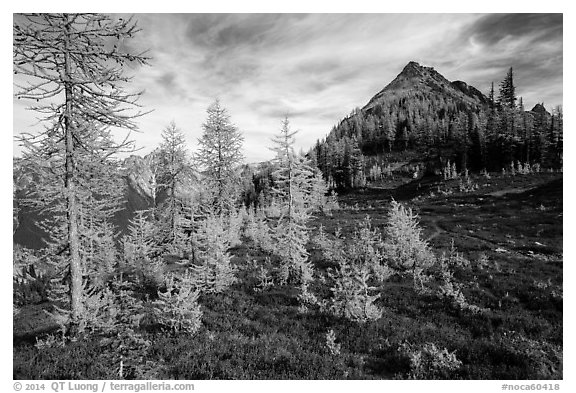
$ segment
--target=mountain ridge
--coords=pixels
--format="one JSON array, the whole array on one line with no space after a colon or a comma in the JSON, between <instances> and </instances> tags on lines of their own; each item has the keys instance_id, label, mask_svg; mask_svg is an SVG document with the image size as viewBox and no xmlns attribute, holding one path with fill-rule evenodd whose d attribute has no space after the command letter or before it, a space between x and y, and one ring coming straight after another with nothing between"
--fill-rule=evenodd
<instances>
[{"instance_id":1,"label":"mountain ridge","mask_svg":"<svg viewBox=\"0 0 576 393\"><path fill-rule=\"evenodd\" d=\"M392 94L405 93L409 91L418 91L423 93L430 92L436 92L446 94L456 99L464 100L469 104L476 104L487 105L489 99L475 87L459 80L451 82L432 67L423 66L414 61L410 61L396 77L381 90L372 97L362 110L368 110L375 106L383 96Z\"/></svg>"},{"instance_id":2,"label":"mountain ridge","mask_svg":"<svg viewBox=\"0 0 576 393\"><path fill-rule=\"evenodd\" d=\"M315 159L329 184L334 188L343 189L363 187L369 178L380 178L384 168L403 162L409 157L415 173L435 174L449 162L455 163L458 170L500 170L514 162L537 162L550 167L558 167L562 160L562 115L560 109L553 117L540 103L527 112L521 105L502 104L493 97L489 98L475 87L461 80L450 81L432 67L423 66L411 60L392 81L379 91L362 107L358 107L334 126L324 139L318 140L311 153L315 152ZM502 84L513 85L511 67ZM501 90L500 95L507 94Z\"/></svg>"}]
</instances>

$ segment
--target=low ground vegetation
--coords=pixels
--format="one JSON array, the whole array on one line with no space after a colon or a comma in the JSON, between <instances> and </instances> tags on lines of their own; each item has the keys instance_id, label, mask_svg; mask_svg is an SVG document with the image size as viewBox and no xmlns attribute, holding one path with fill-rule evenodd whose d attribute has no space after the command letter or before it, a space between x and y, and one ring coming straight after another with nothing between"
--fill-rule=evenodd
<instances>
[{"instance_id":1,"label":"low ground vegetation","mask_svg":"<svg viewBox=\"0 0 576 393\"><path fill-rule=\"evenodd\" d=\"M210 233L198 234L198 261L154 253L154 247L143 253L137 235L150 229L135 219L132 236L124 239L125 250L118 266L96 283L89 283L84 337L72 340L55 317L62 305L49 300L57 289L53 284L59 273L29 250L18 249L15 255L14 340L14 378L21 379L348 379L562 379L562 175L541 173L513 177L491 172L488 185L471 192L458 192L456 179L433 178L428 184L408 183L395 189L349 193L339 197L342 208L331 215L316 212L307 223L306 261L311 268L304 294L298 275L285 280L274 231L281 220L253 210L240 214L241 239L235 242L216 224ZM208 260L213 280L227 284L217 288L198 284L192 273ZM452 194L431 196L429 190L438 186L453 187ZM490 195L506 188L528 191ZM213 249L214 243L226 243L223 249ZM225 279L214 279L221 273Z\"/></svg>"}]
</instances>

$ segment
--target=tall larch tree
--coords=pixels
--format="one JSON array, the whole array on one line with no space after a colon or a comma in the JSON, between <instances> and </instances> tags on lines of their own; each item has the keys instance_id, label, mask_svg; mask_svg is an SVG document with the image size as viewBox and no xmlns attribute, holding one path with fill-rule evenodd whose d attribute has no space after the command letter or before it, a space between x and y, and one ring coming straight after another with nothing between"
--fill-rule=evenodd
<instances>
[{"instance_id":1,"label":"tall larch tree","mask_svg":"<svg viewBox=\"0 0 576 393\"><path fill-rule=\"evenodd\" d=\"M309 198L313 185L314 176L312 168L308 164L304 157L298 155L294 152L295 132L291 131L288 119L284 118L279 135L273 138L274 147L272 149L276 154L274 164L276 169L273 173L275 185L274 192L276 197L284 208L283 213L276 228L277 254L281 257L280 276L284 284L292 277L301 287L303 297L308 297L308 285L313 277L313 268L308 259L308 253L305 247L308 240L307 222L309 218Z\"/></svg>"},{"instance_id":2,"label":"tall larch tree","mask_svg":"<svg viewBox=\"0 0 576 393\"><path fill-rule=\"evenodd\" d=\"M238 177L236 172L243 160L242 148L243 142L243 136L236 126L231 123L227 110L221 106L218 99L207 108L208 117L203 126L203 134L199 140L199 148L196 158L199 165L204 171L208 186L213 195L215 207L219 213L229 212L234 206L237 196Z\"/></svg>"},{"instance_id":3,"label":"tall larch tree","mask_svg":"<svg viewBox=\"0 0 576 393\"><path fill-rule=\"evenodd\" d=\"M191 162L190 162L186 146L185 136L181 130L177 128L175 123L171 122L162 132L162 142L160 146L158 157L159 161L159 169L158 180L160 184L160 190L166 194L166 198L161 208L161 214L166 220L166 241L173 244L177 241L179 229L179 219L183 212L183 201L179 200L177 193L179 187L182 187L188 177L193 175Z\"/></svg>"},{"instance_id":4,"label":"tall larch tree","mask_svg":"<svg viewBox=\"0 0 576 393\"><path fill-rule=\"evenodd\" d=\"M101 143L110 127L133 130L137 128L135 118L144 114L135 108L141 93L127 93L124 87L131 78L125 75L124 68L128 65L142 65L148 63L144 53L133 54L121 47L123 42L132 38L140 30L133 19L114 19L110 16L95 14L19 14L14 16L13 35L13 64L17 89L16 98L37 101L30 109L40 114L46 129L33 135L22 135L20 141L30 153L29 158L41 166L48 162L63 169L59 172L63 184L57 196L65 201L64 205L66 228L62 236L68 258L70 278L70 301L72 334L79 330L83 309L83 282L80 250L79 215L80 207L79 202L84 179L99 173L87 173L87 168L80 165L79 156L91 157L90 162L103 162L117 152L131 147L126 138L123 142L107 144Z\"/></svg>"}]
</instances>

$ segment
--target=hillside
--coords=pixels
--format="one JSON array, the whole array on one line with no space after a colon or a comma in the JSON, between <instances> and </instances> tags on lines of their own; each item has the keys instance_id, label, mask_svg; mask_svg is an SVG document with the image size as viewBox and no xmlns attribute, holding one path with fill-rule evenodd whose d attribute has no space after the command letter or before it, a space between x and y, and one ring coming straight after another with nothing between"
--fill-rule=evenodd
<instances>
[{"instance_id":1,"label":"hillside","mask_svg":"<svg viewBox=\"0 0 576 393\"><path fill-rule=\"evenodd\" d=\"M459 171L488 169L497 171L515 161L535 163L557 168L561 166L562 145L561 112L552 115L539 103L530 111L525 110L521 98L513 97L513 107L505 103L505 92L502 87L498 95L493 91L487 96L476 88L463 81L450 81L432 67L423 66L415 62L409 62L398 75L362 107L356 109L333 128L324 140L318 141L313 150L313 155L327 180L337 189L361 187L371 180L380 177L387 167L405 167L410 174L438 173L448 161L456 164Z\"/></svg>"}]
</instances>

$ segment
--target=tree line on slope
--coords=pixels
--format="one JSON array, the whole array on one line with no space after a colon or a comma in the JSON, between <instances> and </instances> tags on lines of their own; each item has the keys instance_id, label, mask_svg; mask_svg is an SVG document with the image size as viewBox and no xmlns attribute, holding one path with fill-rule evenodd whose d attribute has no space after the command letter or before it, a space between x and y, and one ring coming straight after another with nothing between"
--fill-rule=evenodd
<instances>
[{"instance_id":1,"label":"tree line on slope","mask_svg":"<svg viewBox=\"0 0 576 393\"><path fill-rule=\"evenodd\" d=\"M386 164L408 151L416 152L422 161L428 161L432 169L440 169L449 160L456 162L460 171L467 169L497 171L513 162L536 163L548 168L561 168L563 149L563 111L561 106L557 106L550 115L542 104L538 104L530 111L525 110L522 98L517 99L512 67L500 85L498 97L496 97L493 83L485 104L479 101L477 105L449 98L440 91L425 93L414 90L389 92L381 97L374 106L363 110L357 109L335 126L326 138L318 141L309 154L319 167L330 186L336 188L353 188L365 186L372 173L382 172Z\"/></svg>"}]
</instances>

